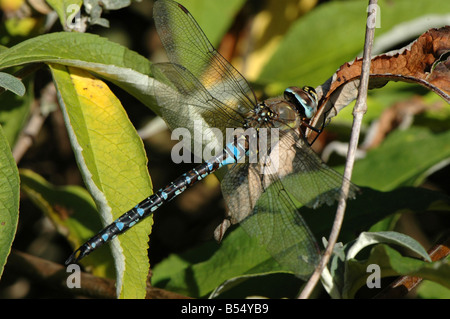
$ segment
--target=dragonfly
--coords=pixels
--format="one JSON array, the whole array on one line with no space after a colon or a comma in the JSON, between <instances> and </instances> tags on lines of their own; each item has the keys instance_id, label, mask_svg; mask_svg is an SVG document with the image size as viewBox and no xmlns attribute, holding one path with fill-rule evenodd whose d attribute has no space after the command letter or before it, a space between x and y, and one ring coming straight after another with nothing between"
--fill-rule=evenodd
<instances>
[{"instance_id":1,"label":"dragonfly","mask_svg":"<svg viewBox=\"0 0 450 319\"><path fill-rule=\"evenodd\" d=\"M170 62L152 64L152 73L155 80L153 90L163 118L170 129L185 128L195 136L195 132L200 130L204 147L212 145L219 150L216 154L136 205L77 249L67 260L66 264L77 262L90 253L145 218L152 215L160 206L176 197L188 188L224 166L228 169L221 183L222 193L228 207L227 216L214 232L214 237L220 241L230 226L239 223L250 236L257 238L278 263L302 279L307 278L317 265L320 257L320 249L313 235L299 212L300 205L316 208L324 204L332 205L340 197L342 183L349 183L349 198L354 198L358 188L338 173L323 163L310 147L303 130L317 111L318 104L316 91L311 87L288 87L283 96L259 102L246 79L214 48L193 17L185 7L171 0L157 0L154 5L154 19L156 28ZM224 143L220 135L226 136L231 128L235 134ZM197 142L193 138L190 143Z\"/></svg>"}]
</instances>

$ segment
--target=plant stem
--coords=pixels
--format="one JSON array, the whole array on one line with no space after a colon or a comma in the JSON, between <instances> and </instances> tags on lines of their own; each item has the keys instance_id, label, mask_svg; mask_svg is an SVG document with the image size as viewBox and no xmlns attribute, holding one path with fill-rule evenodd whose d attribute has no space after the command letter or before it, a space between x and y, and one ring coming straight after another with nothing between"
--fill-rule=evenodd
<instances>
[{"instance_id":1,"label":"plant stem","mask_svg":"<svg viewBox=\"0 0 450 319\"><path fill-rule=\"evenodd\" d=\"M358 94L353 113L354 118L348 151L346 164L344 172L344 176L347 180L351 180L352 171L354 164L363 115L367 112L367 104L366 104L370 71L371 57L371 51L373 44L375 29L375 24L377 5L377 0L369 0L368 15L366 22L366 28L364 48L362 67ZM299 299L305 299L309 297L317 283L330 258L337 240L344 217L350 184L343 182L341 195L339 201L333 226L328 240L328 244L326 250L313 274L300 294Z\"/></svg>"}]
</instances>

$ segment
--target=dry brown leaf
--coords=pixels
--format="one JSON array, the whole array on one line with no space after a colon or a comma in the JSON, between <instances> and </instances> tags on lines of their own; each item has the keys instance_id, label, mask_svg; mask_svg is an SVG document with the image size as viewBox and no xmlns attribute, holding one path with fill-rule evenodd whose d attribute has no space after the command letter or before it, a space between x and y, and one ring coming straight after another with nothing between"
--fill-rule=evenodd
<instances>
[{"instance_id":1,"label":"dry brown leaf","mask_svg":"<svg viewBox=\"0 0 450 319\"><path fill-rule=\"evenodd\" d=\"M415 41L401 49L382 54L372 58L370 73L369 89L380 88L390 81L400 81L417 83L433 91L450 103L450 25L437 29L431 29L422 35ZM319 110L311 123L315 127L320 128L323 122L324 117L328 120L338 114L339 111L353 101L357 96L362 63L362 58L357 58L352 62L344 63L328 81L316 89L320 99Z\"/></svg>"}]
</instances>

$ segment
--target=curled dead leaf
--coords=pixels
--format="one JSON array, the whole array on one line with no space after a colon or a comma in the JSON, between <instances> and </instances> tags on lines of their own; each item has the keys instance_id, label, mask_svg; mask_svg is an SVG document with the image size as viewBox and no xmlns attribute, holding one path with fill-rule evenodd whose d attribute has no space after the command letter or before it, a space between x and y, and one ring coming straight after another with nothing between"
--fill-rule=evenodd
<instances>
[{"instance_id":1,"label":"curled dead leaf","mask_svg":"<svg viewBox=\"0 0 450 319\"><path fill-rule=\"evenodd\" d=\"M437 29L431 29L410 44L400 49L379 55L372 58L370 72L369 89L380 88L390 81L401 81L419 84L433 91L450 103L450 25ZM339 111L353 101L357 97L362 64L362 58L357 58L353 61L343 64L332 77L316 89L319 97L319 110L311 123L315 127L320 128L324 122L324 118L328 120L337 115Z\"/></svg>"}]
</instances>

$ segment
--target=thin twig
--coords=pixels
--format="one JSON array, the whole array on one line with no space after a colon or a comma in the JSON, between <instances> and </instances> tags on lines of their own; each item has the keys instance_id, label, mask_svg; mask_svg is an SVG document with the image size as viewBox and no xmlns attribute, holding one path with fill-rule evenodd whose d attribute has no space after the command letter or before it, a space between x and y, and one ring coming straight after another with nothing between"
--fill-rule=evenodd
<instances>
[{"instance_id":1,"label":"thin twig","mask_svg":"<svg viewBox=\"0 0 450 319\"><path fill-rule=\"evenodd\" d=\"M367 106L366 102L370 70L371 54L375 30L375 21L377 4L377 0L369 0L369 8L371 9L368 13L366 29L362 68L359 88L356 103L353 112L354 117L347 158L344 174L345 179L350 180L354 163L359 137L360 130L363 116L367 110ZM348 195L350 184L343 182L342 189L342 193L340 197L334 222L328 241L327 247L318 266L306 285L299 297L301 299L305 299L309 297L317 283L331 256L339 234L343 220L346 207L346 202ZM369 19L372 19L369 23Z\"/></svg>"},{"instance_id":2,"label":"thin twig","mask_svg":"<svg viewBox=\"0 0 450 319\"><path fill-rule=\"evenodd\" d=\"M32 144L35 138L40 130L45 119L40 112L39 103L35 100L31 106L31 110L32 114L27 126L22 132L17 141L12 152L16 163L17 164ZM35 73L45 65L42 63L33 63L24 67L16 72L14 76L21 80L25 79ZM49 94L45 94L48 90L48 86L43 89L43 96L47 97ZM5 91L4 88L0 88L0 95Z\"/></svg>"},{"instance_id":3,"label":"thin twig","mask_svg":"<svg viewBox=\"0 0 450 319\"><path fill-rule=\"evenodd\" d=\"M28 121L26 126L21 133L13 149L12 153L16 163L18 163L35 141L49 113L43 112L40 106L43 104L51 103L51 101L56 100L56 90L52 82L43 88L40 100L33 100L31 107L31 115Z\"/></svg>"}]
</instances>

